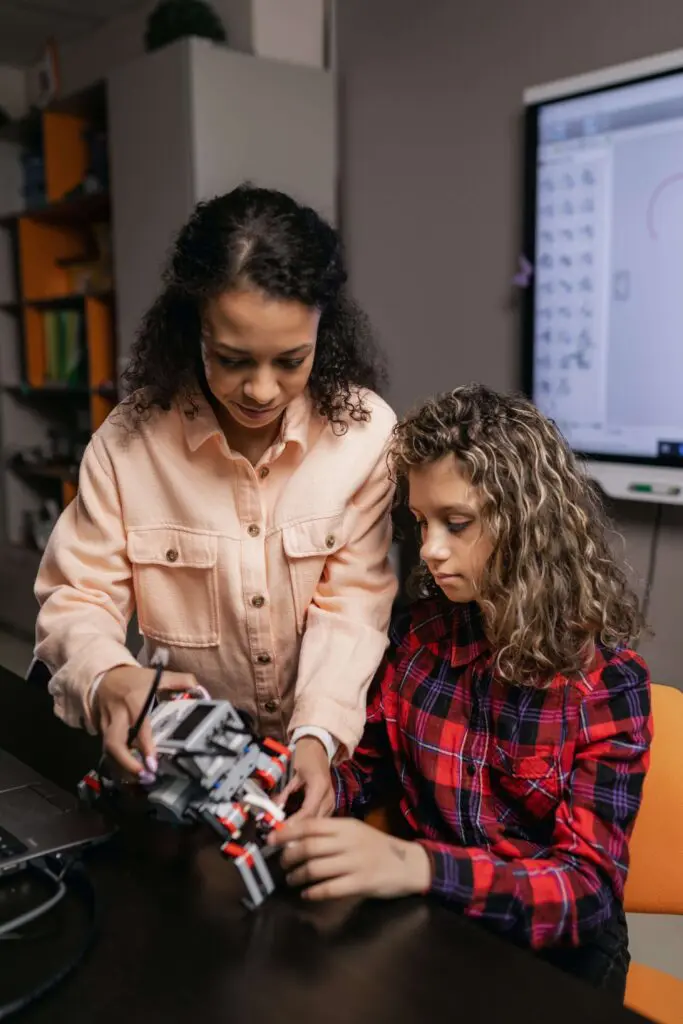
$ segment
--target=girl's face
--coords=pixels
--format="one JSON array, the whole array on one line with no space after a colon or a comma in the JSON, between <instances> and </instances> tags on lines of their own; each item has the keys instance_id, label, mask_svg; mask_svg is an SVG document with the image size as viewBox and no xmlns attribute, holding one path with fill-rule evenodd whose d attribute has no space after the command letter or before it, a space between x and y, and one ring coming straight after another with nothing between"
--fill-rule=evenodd
<instances>
[{"instance_id":1,"label":"girl's face","mask_svg":"<svg viewBox=\"0 0 683 1024\"><path fill-rule=\"evenodd\" d=\"M448 456L436 462L411 468L409 474L409 505L421 529L421 556L438 585L451 601L461 603L477 600L482 573L493 551L493 546L480 516L481 499L464 474L455 456Z\"/></svg>"},{"instance_id":2,"label":"girl's face","mask_svg":"<svg viewBox=\"0 0 683 1024\"><path fill-rule=\"evenodd\" d=\"M207 383L212 395L241 427L253 429L266 427L279 419L288 404L306 389L313 364L320 313L297 301L273 299L256 290L245 288L226 292L207 303L202 324L202 356Z\"/></svg>"}]
</instances>

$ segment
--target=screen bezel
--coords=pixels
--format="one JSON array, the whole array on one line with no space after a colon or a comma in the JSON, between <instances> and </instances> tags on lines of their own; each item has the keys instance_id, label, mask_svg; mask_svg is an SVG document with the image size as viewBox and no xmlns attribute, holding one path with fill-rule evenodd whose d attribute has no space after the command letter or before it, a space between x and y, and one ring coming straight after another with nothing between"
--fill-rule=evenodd
<instances>
[{"instance_id":1,"label":"screen bezel","mask_svg":"<svg viewBox=\"0 0 683 1024\"><path fill-rule=\"evenodd\" d=\"M628 77L617 81L584 89L572 90L527 104L524 113L524 141L522 253L534 269L536 257L536 209L538 126L539 110L554 103L611 92L632 86L683 74L683 61L677 66L661 71ZM529 284L522 291L521 311L522 333L522 384L525 395L532 400L534 392L534 347L535 273L532 273ZM604 452L585 451L573 448L575 454L585 460L626 465L645 465L658 467L683 468L683 457L629 455Z\"/></svg>"}]
</instances>

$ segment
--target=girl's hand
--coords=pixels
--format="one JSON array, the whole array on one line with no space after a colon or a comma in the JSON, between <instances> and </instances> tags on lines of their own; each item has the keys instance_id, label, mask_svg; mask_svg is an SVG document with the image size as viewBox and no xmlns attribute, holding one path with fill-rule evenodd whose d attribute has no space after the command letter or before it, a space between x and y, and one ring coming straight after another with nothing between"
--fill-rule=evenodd
<instances>
[{"instance_id":1,"label":"girl's hand","mask_svg":"<svg viewBox=\"0 0 683 1024\"><path fill-rule=\"evenodd\" d=\"M155 670L132 666L121 666L106 672L95 693L94 709L107 754L126 771L137 776L146 771L152 777L157 771L156 756L149 719L144 721L135 743L143 757L145 764L141 764L133 755L127 744L129 730L136 722L154 680ZM184 692L194 689L198 685L194 675L164 671L158 690L159 694Z\"/></svg>"},{"instance_id":2,"label":"girl's hand","mask_svg":"<svg viewBox=\"0 0 683 1024\"><path fill-rule=\"evenodd\" d=\"M269 844L283 847L281 862L290 885L305 887L302 897L312 900L334 899L353 896L392 898L427 892L431 883L431 865L427 852L420 844L397 839L354 819L298 819L291 819L269 837Z\"/></svg>"},{"instance_id":3,"label":"girl's hand","mask_svg":"<svg viewBox=\"0 0 683 1024\"><path fill-rule=\"evenodd\" d=\"M303 791L304 797L301 807L291 816L290 821L321 816L325 817L331 815L335 808L335 796L328 755L322 743L317 738L304 736L296 742L293 760L293 773L292 778L280 797L279 802L284 805L293 794Z\"/></svg>"}]
</instances>

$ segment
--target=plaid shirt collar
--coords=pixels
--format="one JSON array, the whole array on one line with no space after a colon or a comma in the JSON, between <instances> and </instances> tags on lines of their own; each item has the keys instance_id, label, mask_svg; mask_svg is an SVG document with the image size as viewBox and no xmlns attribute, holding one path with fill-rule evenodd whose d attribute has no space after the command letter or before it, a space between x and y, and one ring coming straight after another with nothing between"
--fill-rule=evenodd
<instances>
[{"instance_id":1,"label":"plaid shirt collar","mask_svg":"<svg viewBox=\"0 0 683 1024\"><path fill-rule=\"evenodd\" d=\"M433 603L429 602L429 611L422 620L418 617L413 626L414 635L424 645L438 644L451 639L450 662L453 667L463 667L474 662L482 655L491 653L490 645L485 633L482 613L475 601L465 604L455 604L444 599L439 601L436 611Z\"/></svg>"}]
</instances>

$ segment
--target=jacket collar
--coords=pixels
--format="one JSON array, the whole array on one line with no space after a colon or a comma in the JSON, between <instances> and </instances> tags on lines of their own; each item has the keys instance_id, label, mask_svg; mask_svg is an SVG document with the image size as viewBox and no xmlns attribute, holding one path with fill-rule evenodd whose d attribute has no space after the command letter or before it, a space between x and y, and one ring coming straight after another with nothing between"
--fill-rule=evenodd
<instances>
[{"instance_id":1,"label":"jacket collar","mask_svg":"<svg viewBox=\"0 0 683 1024\"><path fill-rule=\"evenodd\" d=\"M192 395L192 401L196 407L196 413L188 402L178 406L182 424L188 446L192 452L196 451L212 438L225 437L213 409L202 392L198 391ZM309 432L313 410L311 397L305 392L292 401L285 410L279 437L274 444L282 450L289 443L298 444L305 455L309 441Z\"/></svg>"}]
</instances>

